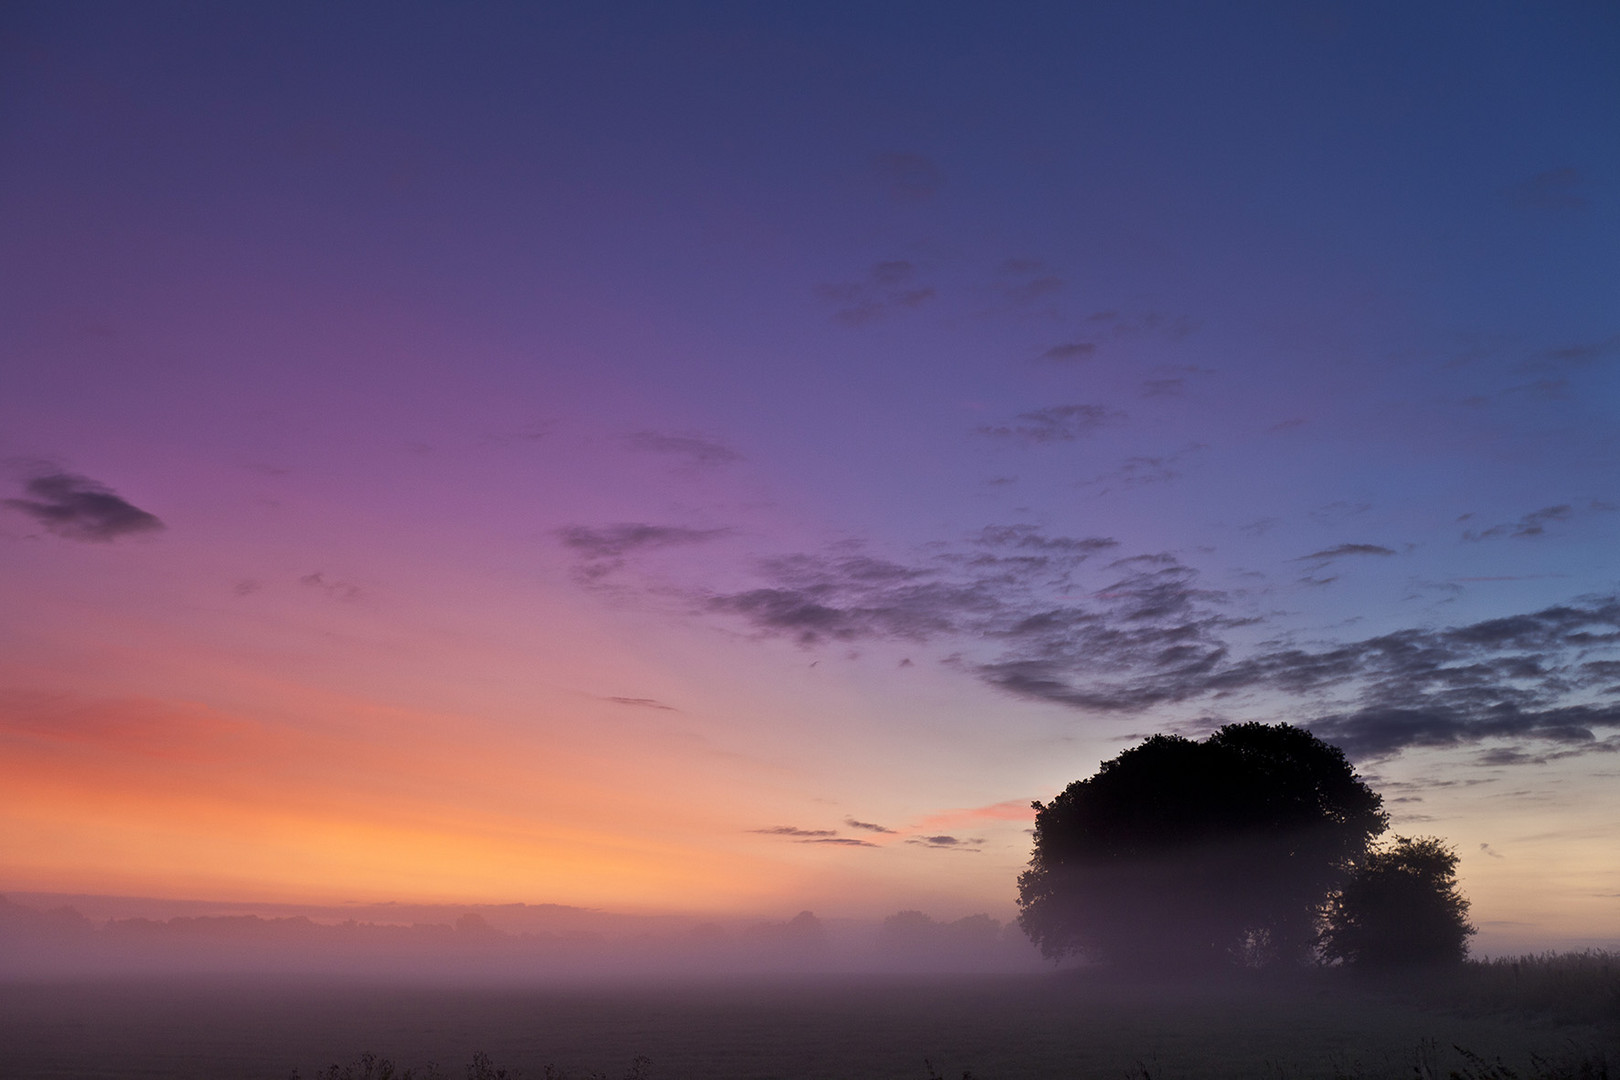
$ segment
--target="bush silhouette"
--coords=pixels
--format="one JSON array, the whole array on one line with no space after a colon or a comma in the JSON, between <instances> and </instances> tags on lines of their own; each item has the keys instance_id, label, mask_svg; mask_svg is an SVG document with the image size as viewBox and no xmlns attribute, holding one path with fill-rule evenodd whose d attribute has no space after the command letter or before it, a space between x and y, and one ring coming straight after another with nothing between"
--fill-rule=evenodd
<instances>
[{"instance_id":1,"label":"bush silhouette","mask_svg":"<svg viewBox=\"0 0 1620 1080\"><path fill-rule=\"evenodd\" d=\"M1457 854L1437 837L1396 837L1391 847L1367 852L1357 863L1351 876L1329 906L1322 946L1324 957L1360 967L1379 968L1460 963L1466 958L1468 937L1476 931L1466 918L1470 904L1458 891L1456 878Z\"/></svg>"}]
</instances>

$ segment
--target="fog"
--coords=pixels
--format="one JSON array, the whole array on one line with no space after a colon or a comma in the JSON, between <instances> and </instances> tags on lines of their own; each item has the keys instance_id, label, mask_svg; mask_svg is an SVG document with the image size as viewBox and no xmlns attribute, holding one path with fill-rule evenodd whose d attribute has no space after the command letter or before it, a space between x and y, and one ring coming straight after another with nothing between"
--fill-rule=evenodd
<instances>
[{"instance_id":1,"label":"fog","mask_svg":"<svg viewBox=\"0 0 1620 1080\"><path fill-rule=\"evenodd\" d=\"M982 914L946 921L919 911L901 911L881 920L824 919L807 910L783 918L729 919L626 915L558 905L358 905L343 908L192 903L149 899L16 894L0 898L0 978L135 976L143 974L312 974L426 982L564 982L836 973L1018 973L1050 969L1016 925Z\"/></svg>"},{"instance_id":2,"label":"fog","mask_svg":"<svg viewBox=\"0 0 1620 1080\"><path fill-rule=\"evenodd\" d=\"M1138 968L1046 964L1017 928L983 914L948 920L909 910L879 920L825 919L808 912L777 918L704 921L693 917L628 915L551 905L301 907L12 893L0 906L0 1077L171 1078L400 1077L407 1066L418 1077L506 1077L755 1080L762 1076L935 1080L969 1074L1000 1080L1141 1075L1240 1079L1257 1075L1357 1078L1442 1075L1477 1064L1468 1054L1591 1065L1620 1052L1613 1009L1620 972L1611 953L1572 954L1462 969L1435 979L1363 978L1346 969L1227 970L1170 978Z\"/></svg>"}]
</instances>

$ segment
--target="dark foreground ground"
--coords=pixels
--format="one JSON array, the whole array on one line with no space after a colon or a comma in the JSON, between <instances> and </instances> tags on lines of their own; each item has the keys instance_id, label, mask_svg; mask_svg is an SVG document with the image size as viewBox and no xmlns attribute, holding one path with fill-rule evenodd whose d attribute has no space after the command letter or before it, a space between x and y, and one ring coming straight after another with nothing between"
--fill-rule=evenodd
<instances>
[{"instance_id":1,"label":"dark foreground ground","mask_svg":"<svg viewBox=\"0 0 1620 1080\"><path fill-rule=\"evenodd\" d=\"M927 1079L926 1061L951 1080L970 1070L978 1080L1144 1076L1159 1078L1397 1077L1462 1075L1508 1077L1458 1055L1455 1044L1520 1075L1562 1075L1531 1064L1532 1053L1555 1065L1603 1059L1620 1066L1620 1030L1606 1021L1608 1007L1565 1009L1510 1008L1407 986L1372 989L1322 977L1271 985L1243 982L1193 988L1113 985L1072 973L1033 976L827 977L634 987L388 987L355 980L186 978L0 983L0 1077L286 1079L295 1069L310 1080L332 1063L351 1063L368 1050L418 1070L436 1062L446 1077L462 1078L475 1050L516 1075L541 1080L549 1063L578 1080L594 1070L619 1079L644 1055L648 1080Z\"/></svg>"}]
</instances>

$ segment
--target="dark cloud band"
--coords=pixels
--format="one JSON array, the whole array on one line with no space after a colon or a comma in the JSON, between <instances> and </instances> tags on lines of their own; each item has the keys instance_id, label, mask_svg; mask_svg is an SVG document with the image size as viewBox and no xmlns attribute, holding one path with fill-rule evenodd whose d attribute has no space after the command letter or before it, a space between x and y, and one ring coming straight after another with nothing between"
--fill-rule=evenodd
<instances>
[{"instance_id":1,"label":"dark cloud band","mask_svg":"<svg viewBox=\"0 0 1620 1080\"><path fill-rule=\"evenodd\" d=\"M63 472L53 472L31 478L25 485L26 498L5 499L4 503L31 516L52 532L70 539L94 542L109 542L124 536L163 530L166 526L156 516L135 506L104 485L82 476Z\"/></svg>"}]
</instances>

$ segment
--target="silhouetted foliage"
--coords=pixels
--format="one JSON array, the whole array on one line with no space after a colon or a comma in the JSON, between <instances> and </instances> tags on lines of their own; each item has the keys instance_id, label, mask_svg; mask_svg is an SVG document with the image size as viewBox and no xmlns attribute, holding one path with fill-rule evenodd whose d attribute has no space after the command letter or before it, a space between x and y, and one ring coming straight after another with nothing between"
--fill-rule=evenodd
<instances>
[{"instance_id":1,"label":"silhouetted foliage","mask_svg":"<svg viewBox=\"0 0 1620 1080\"><path fill-rule=\"evenodd\" d=\"M1105 763L1093 777L1073 783L1048 804L1036 803L1034 851L1028 868L1019 878L1020 926L1050 959L1078 953L1132 967L1188 969L1233 962L1254 966L1308 960L1326 903L1387 823L1380 798L1359 779L1340 750L1293 726L1250 723L1224 726L1202 742L1159 734Z\"/></svg>"},{"instance_id":2,"label":"silhouetted foliage","mask_svg":"<svg viewBox=\"0 0 1620 1080\"><path fill-rule=\"evenodd\" d=\"M1371 850L1358 860L1353 871L1329 906L1321 950L1326 958L1358 966L1379 968L1460 963L1466 958L1468 937L1476 932L1466 919L1470 903L1458 892L1456 876L1458 857L1454 850L1435 837L1408 838L1396 836L1390 848Z\"/></svg>"}]
</instances>

